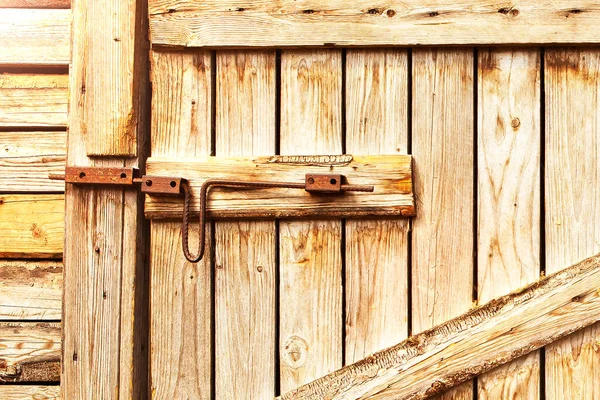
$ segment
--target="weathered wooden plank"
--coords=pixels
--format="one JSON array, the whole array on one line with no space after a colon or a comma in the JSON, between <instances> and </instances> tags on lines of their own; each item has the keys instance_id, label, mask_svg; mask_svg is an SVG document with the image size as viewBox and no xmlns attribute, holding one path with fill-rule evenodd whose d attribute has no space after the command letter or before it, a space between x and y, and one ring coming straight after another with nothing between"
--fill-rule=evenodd
<instances>
[{"instance_id":1,"label":"weathered wooden plank","mask_svg":"<svg viewBox=\"0 0 600 400\"><path fill-rule=\"evenodd\" d=\"M71 4L71 0L0 0L0 8L32 8L41 9L45 8L58 9L63 9L70 8Z\"/></svg>"},{"instance_id":2,"label":"weathered wooden plank","mask_svg":"<svg viewBox=\"0 0 600 400\"><path fill-rule=\"evenodd\" d=\"M62 303L62 287L63 279L62 275L63 269L61 263L45 261L0 261L0 319L5 320L57 320L61 319Z\"/></svg>"},{"instance_id":3,"label":"weathered wooden plank","mask_svg":"<svg viewBox=\"0 0 600 400\"><path fill-rule=\"evenodd\" d=\"M215 388L216 398L223 399L251 398L256 399L273 399L275 387L276 279L278 272L276 268L275 225L273 221L234 222L220 222L215 225L215 277L216 349ZM265 155L274 154L276 141L275 116L276 91L275 72L276 52L218 52L216 58L216 154L220 156Z\"/></svg>"},{"instance_id":4,"label":"weathered wooden plank","mask_svg":"<svg viewBox=\"0 0 600 400\"><path fill-rule=\"evenodd\" d=\"M477 252L478 302L482 304L533 282L539 278L540 272L540 55L539 49L525 50L490 50L480 50L478 66L478 139L477 143L478 165L478 235ZM539 354L535 352L478 378L478 399L519 398L539 399L540 382Z\"/></svg>"},{"instance_id":5,"label":"weathered wooden plank","mask_svg":"<svg viewBox=\"0 0 600 400\"><path fill-rule=\"evenodd\" d=\"M560 266L600 250L600 226L597 222L600 216L600 105L600 89L597 82L600 71L600 52L596 49L555 49L546 51L545 91L546 97L545 185L546 189L546 272L556 272ZM546 348L546 399L583 398L600 398L600 348L598 344L600 336L600 326L597 324Z\"/></svg>"},{"instance_id":6,"label":"weathered wooden plank","mask_svg":"<svg viewBox=\"0 0 600 400\"><path fill-rule=\"evenodd\" d=\"M143 83L147 76L136 72L145 68L148 61L139 51L145 38L139 34L146 24L144 20L146 11L144 2L129 0L88 1L85 9L76 6L80 0L74 0L73 7L74 18L85 22L86 30L74 33L81 36L81 41L87 43L85 58L94 62L81 63L83 79L80 86L71 88L80 92L82 101L99 104L103 101L102 107L86 108L80 117L87 127L86 140L86 155L91 156L135 156L137 151L138 128L137 123L143 102L136 94L141 90L145 90ZM113 99L109 103L105 99Z\"/></svg>"},{"instance_id":7,"label":"weathered wooden plank","mask_svg":"<svg viewBox=\"0 0 600 400\"><path fill-rule=\"evenodd\" d=\"M25 9L7 8L0 11L0 65L16 64L23 65L68 65L70 58L71 11L66 9Z\"/></svg>"},{"instance_id":8,"label":"weathered wooden plank","mask_svg":"<svg viewBox=\"0 0 600 400\"><path fill-rule=\"evenodd\" d=\"M344 156L306 157L282 156L260 157L215 157L175 158L152 157L148 159L147 171L149 175L166 176L182 176L189 179L193 194L191 210L196 216L200 209L200 185L207 179L218 178L248 181L277 181L305 183L305 173L335 173L344 174L349 184L374 185L374 192L348 192L338 196L311 194L301 189L265 189L235 190L215 187L210 190L207 211L216 217L284 218L282 217L368 215L407 216L414 215L414 202L412 190L412 168L411 157L407 155L369 156ZM172 218L181 216L183 199L177 197L161 196L149 196L146 205L146 216L152 218Z\"/></svg>"},{"instance_id":9,"label":"weathered wooden plank","mask_svg":"<svg viewBox=\"0 0 600 400\"><path fill-rule=\"evenodd\" d=\"M0 127L66 127L68 109L68 75L60 74L6 74L0 74Z\"/></svg>"},{"instance_id":10,"label":"weathered wooden plank","mask_svg":"<svg viewBox=\"0 0 600 400\"><path fill-rule=\"evenodd\" d=\"M418 201L418 216L413 220L412 253L412 331L417 333L441 323L468 310L472 304L473 264L473 178L474 174L473 133L473 54L471 50L432 49L414 51L413 56L413 87L412 152L415 158L415 196ZM450 399L472 399L472 384L465 384L446 396Z\"/></svg>"},{"instance_id":11,"label":"weathered wooden plank","mask_svg":"<svg viewBox=\"0 0 600 400\"><path fill-rule=\"evenodd\" d=\"M143 199L137 190L99 188L85 188L68 185L66 189L66 229L69 234L65 243L64 270L64 345L61 384L63 398L93 398L112 399L147 398L147 349L148 331L146 321L147 312L144 257L145 243L143 209ZM136 167L143 163L146 154L144 134L149 130L149 97L147 93L147 47L144 43L143 2L138 0L122 1L122 9L103 1L101 5L91 0L74 0L73 8L73 61L70 71L70 103L67 165L122 167ZM138 144L137 158L87 158L87 139L92 131L112 131L111 137L127 136L124 142ZM136 105L135 114L130 115L130 123L137 129L120 131L115 121L118 114L105 115L106 110L116 111L123 102L131 102ZM116 50L119 45L115 38L130 44L134 35L137 41L135 51L129 46L127 51L136 52L136 62L125 65L118 63L123 54ZM122 80L123 86L119 91L101 90L107 74L130 78ZM108 46L103 40L114 26L128 27L135 22L137 29L130 31L127 39L112 35ZM109 56L97 48L113 48L114 65ZM96 10L99 6L111 11L110 18ZM116 72L115 65L128 70ZM136 139L129 135L140 135Z\"/></svg>"},{"instance_id":12,"label":"weathered wooden plank","mask_svg":"<svg viewBox=\"0 0 600 400\"><path fill-rule=\"evenodd\" d=\"M212 399L211 371L212 365L211 286L210 240L207 240L206 257L197 265L186 261L181 249L180 222L151 222L150 275L151 365L150 374L153 399L181 398ZM211 147L211 57L209 52L183 53L151 52L152 69L152 154L171 157L208 155ZM197 243L197 230L194 226L190 237L191 243Z\"/></svg>"},{"instance_id":13,"label":"weathered wooden plank","mask_svg":"<svg viewBox=\"0 0 600 400\"><path fill-rule=\"evenodd\" d=\"M348 220L346 224L346 324L345 363L351 363L397 342L408 334L408 235L409 221L405 219L390 220L368 220L364 221ZM406 50L357 50L348 52L346 58L346 152L356 154L407 153L408 68Z\"/></svg>"},{"instance_id":14,"label":"weathered wooden plank","mask_svg":"<svg viewBox=\"0 0 600 400\"><path fill-rule=\"evenodd\" d=\"M61 258L63 251L64 223L64 213L65 207L63 195L0 195L0 240L0 258Z\"/></svg>"},{"instance_id":15,"label":"weathered wooden plank","mask_svg":"<svg viewBox=\"0 0 600 400\"><path fill-rule=\"evenodd\" d=\"M65 182L51 180L47 177L51 173L60 173L64 171L66 154L66 131L42 131L38 132L22 131L18 132L2 131L0 135L0 192L64 192Z\"/></svg>"},{"instance_id":16,"label":"weathered wooden plank","mask_svg":"<svg viewBox=\"0 0 600 400\"><path fill-rule=\"evenodd\" d=\"M332 0L328 1L310 0L281 2L245 0L213 0L200 2L189 0L149 0L151 41L155 44L192 47L203 46L219 47L332 46L447 45L557 43L599 43L600 36L596 28L600 10L593 0L579 0L568 2L552 0L541 3L535 0L524 0L511 4L486 1L392 0L384 2L372 0Z\"/></svg>"},{"instance_id":17,"label":"weathered wooden plank","mask_svg":"<svg viewBox=\"0 0 600 400\"><path fill-rule=\"evenodd\" d=\"M534 283L521 290L493 300L485 305L410 338L397 345L375 354L284 395L280 399L381 399L416 400L425 399L462 382L537 349L600 320L600 255L596 255L556 274Z\"/></svg>"},{"instance_id":18,"label":"weathered wooden plank","mask_svg":"<svg viewBox=\"0 0 600 400\"><path fill-rule=\"evenodd\" d=\"M46 386L24 385L0 385L0 397L5 400L60 400L60 386Z\"/></svg>"},{"instance_id":19,"label":"weathered wooden plank","mask_svg":"<svg viewBox=\"0 0 600 400\"><path fill-rule=\"evenodd\" d=\"M282 393L334 370L342 365L342 286L341 224L337 221L294 221L280 223L280 385ZM284 51L281 56L281 109L280 146L281 153L290 155L340 153L342 149L341 114L342 70L342 55L340 51Z\"/></svg>"},{"instance_id":20,"label":"weathered wooden plank","mask_svg":"<svg viewBox=\"0 0 600 400\"><path fill-rule=\"evenodd\" d=\"M60 323L0 322L0 382L59 382L60 376L61 332Z\"/></svg>"}]
</instances>

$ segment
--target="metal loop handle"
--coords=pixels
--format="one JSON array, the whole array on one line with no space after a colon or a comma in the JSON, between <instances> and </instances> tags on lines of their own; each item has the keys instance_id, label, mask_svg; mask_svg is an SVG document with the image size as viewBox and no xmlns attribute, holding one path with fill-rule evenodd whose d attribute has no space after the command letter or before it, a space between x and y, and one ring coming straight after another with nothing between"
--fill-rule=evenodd
<instances>
[{"instance_id":1,"label":"metal loop handle","mask_svg":"<svg viewBox=\"0 0 600 400\"><path fill-rule=\"evenodd\" d=\"M182 236L182 248L185 256L188 261L193 263L197 263L203 258L205 251L205 232L206 210L207 206L209 189L216 186L221 187L244 188L282 188L307 189L306 183L288 182L276 182L256 181L252 182L220 179L209 179L202 184L200 193L199 236L198 250L197 255L192 254L189 249L189 235L191 200L191 189L188 182L182 180L181 186L184 193L184 205L181 230ZM339 184L339 192L351 191L370 192L374 190L373 186L363 185L351 185Z\"/></svg>"}]
</instances>

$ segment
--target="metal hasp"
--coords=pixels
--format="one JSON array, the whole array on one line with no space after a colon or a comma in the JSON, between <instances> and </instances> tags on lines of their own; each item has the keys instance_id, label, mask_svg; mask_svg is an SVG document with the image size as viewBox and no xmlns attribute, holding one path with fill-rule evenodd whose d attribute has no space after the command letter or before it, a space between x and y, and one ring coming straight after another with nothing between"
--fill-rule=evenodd
<instances>
[{"instance_id":1,"label":"metal hasp","mask_svg":"<svg viewBox=\"0 0 600 400\"><path fill-rule=\"evenodd\" d=\"M204 257L206 213L209 191L213 187L224 187L240 189L279 188L303 189L312 194L342 194L347 191L374 192L374 186L366 185L352 185L344 183L345 179L344 175L338 174L306 174L304 183L292 182L244 181L220 179L209 179L202 184L200 194L199 239L199 247L196 256L189 251L189 236L191 197L191 190L188 181L182 177L141 176L137 168L75 167L66 167L64 175L49 174L49 179L63 180L67 183L79 185L109 185L130 186L139 185L142 192L153 195L184 195L184 206L181 230L182 236L182 249L187 260L194 263L198 262Z\"/></svg>"}]
</instances>

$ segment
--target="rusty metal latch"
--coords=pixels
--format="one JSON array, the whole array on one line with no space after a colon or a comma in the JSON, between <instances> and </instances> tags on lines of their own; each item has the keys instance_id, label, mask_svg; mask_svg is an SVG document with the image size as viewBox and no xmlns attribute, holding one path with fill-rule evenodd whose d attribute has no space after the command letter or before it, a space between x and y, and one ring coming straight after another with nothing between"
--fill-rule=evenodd
<instances>
[{"instance_id":1,"label":"rusty metal latch","mask_svg":"<svg viewBox=\"0 0 600 400\"><path fill-rule=\"evenodd\" d=\"M64 175L51 174L48 178L56 180L63 180L67 183L78 185L106 185L133 186L139 184L142 192L152 195L184 195L184 206L181 230L182 236L182 249L187 260L194 263L198 262L204 257L205 243L205 230L207 205L209 198L209 189L213 187L225 187L243 189L274 188L280 188L303 189L310 193L321 194L339 194L347 191L374 192L374 187L369 185L352 185L344 183L345 177L340 174L306 174L304 183L294 182L244 181L221 179L210 179L203 182L200 192L199 243L197 254L192 254L189 249L189 235L191 199L191 188L188 181L182 177L141 176L137 168L81 167L72 166L66 167Z\"/></svg>"}]
</instances>

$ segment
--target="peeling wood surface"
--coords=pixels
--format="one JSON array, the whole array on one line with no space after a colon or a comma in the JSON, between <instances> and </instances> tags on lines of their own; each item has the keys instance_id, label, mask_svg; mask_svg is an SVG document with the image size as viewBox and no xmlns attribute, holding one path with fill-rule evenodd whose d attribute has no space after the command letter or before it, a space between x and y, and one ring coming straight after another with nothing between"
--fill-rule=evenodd
<instances>
[{"instance_id":1,"label":"peeling wood surface","mask_svg":"<svg viewBox=\"0 0 600 400\"><path fill-rule=\"evenodd\" d=\"M25 9L10 8L0 10L0 65L61 65L65 66L69 64L70 56L71 11L66 9Z\"/></svg>"},{"instance_id":2,"label":"peeling wood surface","mask_svg":"<svg viewBox=\"0 0 600 400\"><path fill-rule=\"evenodd\" d=\"M61 386L63 398L93 398L112 399L147 398L147 339L146 269L143 258L145 243L142 196L136 191L117 188L84 188L67 185L66 190L66 230L69 234L65 244L64 265L64 332ZM144 133L149 129L147 85L147 48L141 40L145 35L142 25L144 8L141 1L102 2L75 0L73 4L73 39L73 62L70 69L70 103L67 165L122 167L138 167L143 164L146 154ZM139 158L87 158L90 132L101 135L105 133L120 143L139 144L135 151ZM125 103L140 105L130 122L137 127L134 131L121 130L113 113ZM124 29L132 23L139 27L134 41L131 31L126 39L117 36L111 27L118 26ZM125 57L133 53L137 62L126 62ZM117 82L121 85L119 92L107 82ZM127 49L122 54L119 42Z\"/></svg>"},{"instance_id":3,"label":"peeling wood surface","mask_svg":"<svg viewBox=\"0 0 600 400\"><path fill-rule=\"evenodd\" d=\"M408 239L409 219L377 220L360 221L348 219L345 226L346 240L345 248L346 280L345 363L352 363L374 352L392 345L408 335ZM407 52L403 50L352 50L346 54L346 151L352 154L386 154L392 153L406 154L408 141L408 73Z\"/></svg>"},{"instance_id":4,"label":"peeling wood surface","mask_svg":"<svg viewBox=\"0 0 600 400\"><path fill-rule=\"evenodd\" d=\"M0 397L5 400L60 400L60 386L47 386L25 385L0 385Z\"/></svg>"},{"instance_id":5,"label":"peeling wood surface","mask_svg":"<svg viewBox=\"0 0 600 400\"><path fill-rule=\"evenodd\" d=\"M600 36L596 27L600 11L596 2L591 0L562 1L551 0L541 3L535 0L522 0L515 4L480 0L476 1L398 0L381 1L367 0L333 0L325 2L316 0L289 1L215 0L199 2L191 0L149 0L151 40L153 44L192 47L206 46L213 47L346 46L386 46L449 45L559 43L599 43Z\"/></svg>"},{"instance_id":6,"label":"peeling wood surface","mask_svg":"<svg viewBox=\"0 0 600 400\"><path fill-rule=\"evenodd\" d=\"M547 272L554 272L567 264L600 250L600 226L597 222L600 217L600 101L600 90L598 86L598 77L600 73L600 51L596 49L549 49L546 53L545 87L546 91L546 161L545 166L546 200L546 248ZM600 398L600 350L598 343L600 336L600 326L597 324L546 348L546 399L581 398Z\"/></svg>"},{"instance_id":7,"label":"peeling wood surface","mask_svg":"<svg viewBox=\"0 0 600 400\"><path fill-rule=\"evenodd\" d=\"M473 128L473 52L468 49L432 49L413 52L413 78L412 97L414 103L412 121L412 152L415 158L415 197L417 201L418 214L413 220L412 253L412 333L421 332L469 310L472 305L473 266L473 178L474 172L473 141L474 137ZM470 399L472 395L472 385L466 384L441 397L444 399Z\"/></svg>"},{"instance_id":8,"label":"peeling wood surface","mask_svg":"<svg viewBox=\"0 0 600 400\"><path fill-rule=\"evenodd\" d=\"M342 227L340 222L335 220L320 220L316 221L280 221L280 335L280 391L285 392L319 377L342 366L342 323ZM281 56L281 119L280 150L282 154L296 155L309 154L341 154L342 148L342 55L340 51L297 51L284 51Z\"/></svg>"},{"instance_id":9,"label":"peeling wood surface","mask_svg":"<svg viewBox=\"0 0 600 400\"><path fill-rule=\"evenodd\" d=\"M0 258L61 258L63 251L64 213L65 207L63 195L0 195L0 232L4 233L0 237Z\"/></svg>"},{"instance_id":10,"label":"peeling wood surface","mask_svg":"<svg viewBox=\"0 0 600 400\"><path fill-rule=\"evenodd\" d=\"M527 50L519 49L483 49L479 51L478 74L478 133L477 148L478 170L478 198L477 284L478 302L482 304L536 281L540 275L540 65L540 53L538 49ZM538 353L534 352L478 378L478 399L516 398L537 399L540 395L540 366Z\"/></svg>"},{"instance_id":11,"label":"peeling wood surface","mask_svg":"<svg viewBox=\"0 0 600 400\"><path fill-rule=\"evenodd\" d=\"M407 399L416 400L428 398L475 376L530 352L600 320L600 255L596 255L516 292L494 300L463 315L416 335L397 345L366 358L280 397L281 400L301 398L306 399Z\"/></svg>"},{"instance_id":12,"label":"peeling wood surface","mask_svg":"<svg viewBox=\"0 0 600 400\"><path fill-rule=\"evenodd\" d=\"M215 363L215 396L219 399L271 399L275 396L276 306L276 285L278 271L276 267L276 229L274 221L234 221L215 223ZM216 140L215 147L217 156L248 156L271 155L275 151L276 53L272 52L216 52Z\"/></svg>"},{"instance_id":13,"label":"peeling wood surface","mask_svg":"<svg viewBox=\"0 0 600 400\"><path fill-rule=\"evenodd\" d=\"M180 222L151 221L150 278L150 382L152 398L159 400L173 398L213 399L211 380L213 331L211 323L212 290L211 233L207 232L206 255L200 263L195 264L187 262L181 250ZM209 52L185 53L166 53L152 51L151 55L152 65L152 127L151 138L153 155L176 158L209 155L211 146L211 110L210 103L211 83L211 57ZM190 232L190 243L197 243L197 229L194 225Z\"/></svg>"},{"instance_id":14,"label":"peeling wood surface","mask_svg":"<svg viewBox=\"0 0 600 400\"><path fill-rule=\"evenodd\" d=\"M0 322L0 382L58 382L60 377L61 332L60 323Z\"/></svg>"},{"instance_id":15,"label":"peeling wood surface","mask_svg":"<svg viewBox=\"0 0 600 400\"><path fill-rule=\"evenodd\" d=\"M0 0L0 8L38 8L36 9L44 8L48 8L65 9L70 8L71 4L71 0Z\"/></svg>"},{"instance_id":16,"label":"peeling wood surface","mask_svg":"<svg viewBox=\"0 0 600 400\"><path fill-rule=\"evenodd\" d=\"M161 176L182 176L189 180L193 193L191 211L197 216L200 208L200 186L206 179L219 178L246 181L279 181L304 183L306 173L339 173L345 175L349 184L374 185L374 193L350 192L338 195L315 195L300 189L232 189L215 187L209 191L208 214L218 218L230 217L245 218L329 217L374 215L403 216L414 215L411 156L402 155L387 156L354 156L352 162L346 162L348 157L323 156L325 162L297 161L298 157L217 157L178 159L152 157L148 159L147 174ZM181 218L183 199L164 196L147 196L145 213L148 218ZM280 158L289 162L279 162Z\"/></svg>"},{"instance_id":17,"label":"peeling wood surface","mask_svg":"<svg viewBox=\"0 0 600 400\"><path fill-rule=\"evenodd\" d=\"M0 74L0 127L26 127L30 128L41 127L66 127L68 99L68 76L59 74L6 74Z\"/></svg>"},{"instance_id":18,"label":"peeling wood surface","mask_svg":"<svg viewBox=\"0 0 600 400\"><path fill-rule=\"evenodd\" d=\"M85 1L85 9L76 6L81 0L74 0L73 13L75 19L79 19L86 29L76 33L86 45L81 64L83 77L81 84L71 89L80 92L80 100L98 106L85 108L78 123L84 123L87 128L86 137L86 155L91 156L120 156L131 157L136 155L137 151L138 128L137 124L140 117L140 104L139 93L148 91L143 85L145 75L137 72L145 69L148 62L147 54L139 53L145 37L144 32L145 3L133 0Z\"/></svg>"},{"instance_id":19,"label":"peeling wood surface","mask_svg":"<svg viewBox=\"0 0 600 400\"><path fill-rule=\"evenodd\" d=\"M62 288L63 279L62 275L63 269L61 263L48 261L0 261L0 319L5 320L60 320L62 310Z\"/></svg>"},{"instance_id":20,"label":"peeling wood surface","mask_svg":"<svg viewBox=\"0 0 600 400\"><path fill-rule=\"evenodd\" d=\"M0 131L0 192L64 192L65 182L50 180L47 174L64 172L66 153L66 132L62 131Z\"/></svg>"}]
</instances>

